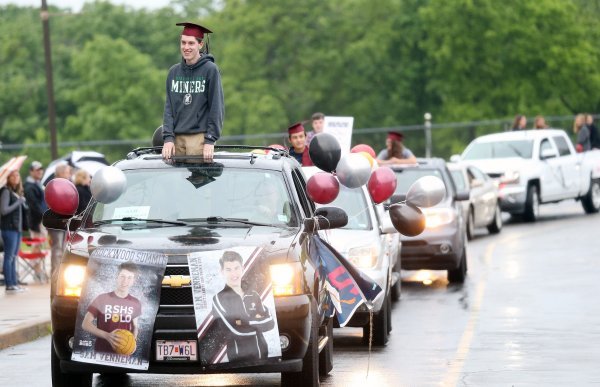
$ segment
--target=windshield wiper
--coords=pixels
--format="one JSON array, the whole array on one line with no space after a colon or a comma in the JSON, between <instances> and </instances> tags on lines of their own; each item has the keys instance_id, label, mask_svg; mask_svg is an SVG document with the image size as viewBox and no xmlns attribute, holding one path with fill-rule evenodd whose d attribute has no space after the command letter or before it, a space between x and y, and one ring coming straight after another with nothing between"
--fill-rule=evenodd
<instances>
[{"instance_id":1,"label":"windshield wiper","mask_svg":"<svg viewBox=\"0 0 600 387\"><path fill-rule=\"evenodd\" d=\"M247 220L249 219L235 218L227 218L219 216L213 216L205 218L191 218L177 219L182 221L195 222L220 223L231 222L245 224L249 225L264 226L272 226L272 224L257 222Z\"/></svg>"},{"instance_id":2,"label":"windshield wiper","mask_svg":"<svg viewBox=\"0 0 600 387\"><path fill-rule=\"evenodd\" d=\"M137 222L156 223L173 225L180 226L184 226L188 224L182 221L172 221L160 219L154 219L150 218L148 219L144 218L130 217L125 217L121 218L102 220L94 222L94 225L101 225L113 223L118 222Z\"/></svg>"}]
</instances>

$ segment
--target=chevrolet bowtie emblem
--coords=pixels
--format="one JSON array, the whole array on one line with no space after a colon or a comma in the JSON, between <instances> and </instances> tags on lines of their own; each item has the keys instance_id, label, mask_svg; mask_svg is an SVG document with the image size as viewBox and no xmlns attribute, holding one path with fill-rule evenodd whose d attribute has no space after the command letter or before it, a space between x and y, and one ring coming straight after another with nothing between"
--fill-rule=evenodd
<instances>
[{"instance_id":1,"label":"chevrolet bowtie emblem","mask_svg":"<svg viewBox=\"0 0 600 387\"><path fill-rule=\"evenodd\" d=\"M187 276L179 275L169 275L171 276L166 276L163 278L162 285L166 287L180 287L191 284L191 277L186 275Z\"/></svg>"}]
</instances>

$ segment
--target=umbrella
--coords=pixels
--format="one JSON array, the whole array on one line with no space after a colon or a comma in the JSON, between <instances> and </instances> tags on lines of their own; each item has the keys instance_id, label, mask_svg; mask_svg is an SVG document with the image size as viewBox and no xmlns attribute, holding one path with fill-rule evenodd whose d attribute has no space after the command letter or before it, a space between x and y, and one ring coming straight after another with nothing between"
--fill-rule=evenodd
<instances>
[{"instance_id":1,"label":"umbrella","mask_svg":"<svg viewBox=\"0 0 600 387\"><path fill-rule=\"evenodd\" d=\"M56 166L62 163L67 163L72 167L76 169L84 169L92 176L101 168L105 166L110 165L103 154L92 151L74 151L58 159L51 162L45 170L42 180L43 185L45 185L53 178L54 178Z\"/></svg>"},{"instance_id":2,"label":"umbrella","mask_svg":"<svg viewBox=\"0 0 600 387\"><path fill-rule=\"evenodd\" d=\"M0 167L0 188L6 185L7 178L10 173L16 170L19 170L28 156L22 156L12 157L10 160Z\"/></svg>"}]
</instances>

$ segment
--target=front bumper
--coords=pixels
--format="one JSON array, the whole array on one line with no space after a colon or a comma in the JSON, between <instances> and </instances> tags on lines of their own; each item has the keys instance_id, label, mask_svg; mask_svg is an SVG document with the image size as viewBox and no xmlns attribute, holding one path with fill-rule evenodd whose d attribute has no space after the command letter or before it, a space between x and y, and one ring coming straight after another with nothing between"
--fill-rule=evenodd
<instances>
[{"instance_id":1,"label":"front bumper","mask_svg":"<svg viewBox=\"0 0 600 387\"><path fill-rule=\"evenodd\" d=\"M506 185L499 190L499 199L501 210L506 212L515 213L522 213L525 211L526 197L527 192L525 187L520 186L516 186Z\"/></svg>"},{"instance_id":2,"label":"front bumper","mask_svg":"<svg viewBox=\"0 0 600 387\"><path fill-rule=\"evenodd\" d=\"M71 349L68 343L74 335L78 303L78 299L58 296L54 298L51 306L53 331L53 341L63 372L141 373L192 374L211 373L297 372L302 369L302 359L306 352L308 344L312 319L317 317L312 315L311 306L311 297L307 295L284 297L275 297L275 304L279 334L287 336L290 340L290 346L283 351L281 359L273 359L257 364L240 367L239 365L224 363L212 365L206 365L196 361L179 361L175 362L161 361L155 361L155 340L197 340L193 308L188 306L181 306L166 308L163 304L159 309L155 322L151 347L149 367L147 371L141 370L135 370L71 361Z\"/></svg>"},{"instance_id":3,"label":"front bumper","mask_svg":"<svg viewBox=\"0 0 600 387\"><path fill-rule=\"evenodd\" d=\"M407 237L402 239L401 262L401 268L405 270L419 270L423 269L432 270L448 270L455 269L459 266L460 260L464 248L464 237L460 235L465 232L454 223L434 230L426 230L420 235L416 237Z\"/></svg>"}]
</instances>

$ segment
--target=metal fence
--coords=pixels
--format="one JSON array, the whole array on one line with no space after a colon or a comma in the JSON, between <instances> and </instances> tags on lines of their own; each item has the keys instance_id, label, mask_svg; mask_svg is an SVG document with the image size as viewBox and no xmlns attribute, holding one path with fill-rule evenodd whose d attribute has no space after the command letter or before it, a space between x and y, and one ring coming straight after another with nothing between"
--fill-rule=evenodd
<instances>
[{"instance_id":1,"label":"metal fence","mask_svg":"<svg viewBox=\"0 0 600 387\"><path fill-rule=\"evenodd\" d=\"M510 130L512 123L512 118L464 122L440 123L431 122L431 156L448 159L452 154L459 153L476 137L486 134ZM402 131L405 135L404 144L418 157L423 157L427 154L426 125L425 123L418 125L403 125L391 127L369 128L357 128L353 130L352 144L367 144L373 147L377 152L385 147L385 140L388 131ZM149 131L148 139L126 140L110 140L76 141L59 142L59 154L63 155L73 150L92 150L105 154L110 162L124 157L133 148L151 145L151 139L153 131ZM239 144L264 146L272 144L288 145L287 132L265 133L246 135L223 135L218 144ZM27 143L23 144L0 144L0 161L4 161L10 157L19 154L27 154L32 159L47 161L51 160L49 143ZM572 127L574 116L546 116L546 122L550 127L564 129L569 135L573 136ZM528 127L533 127L533 118L528 119Z\"/></svg>"}]
</instances>

